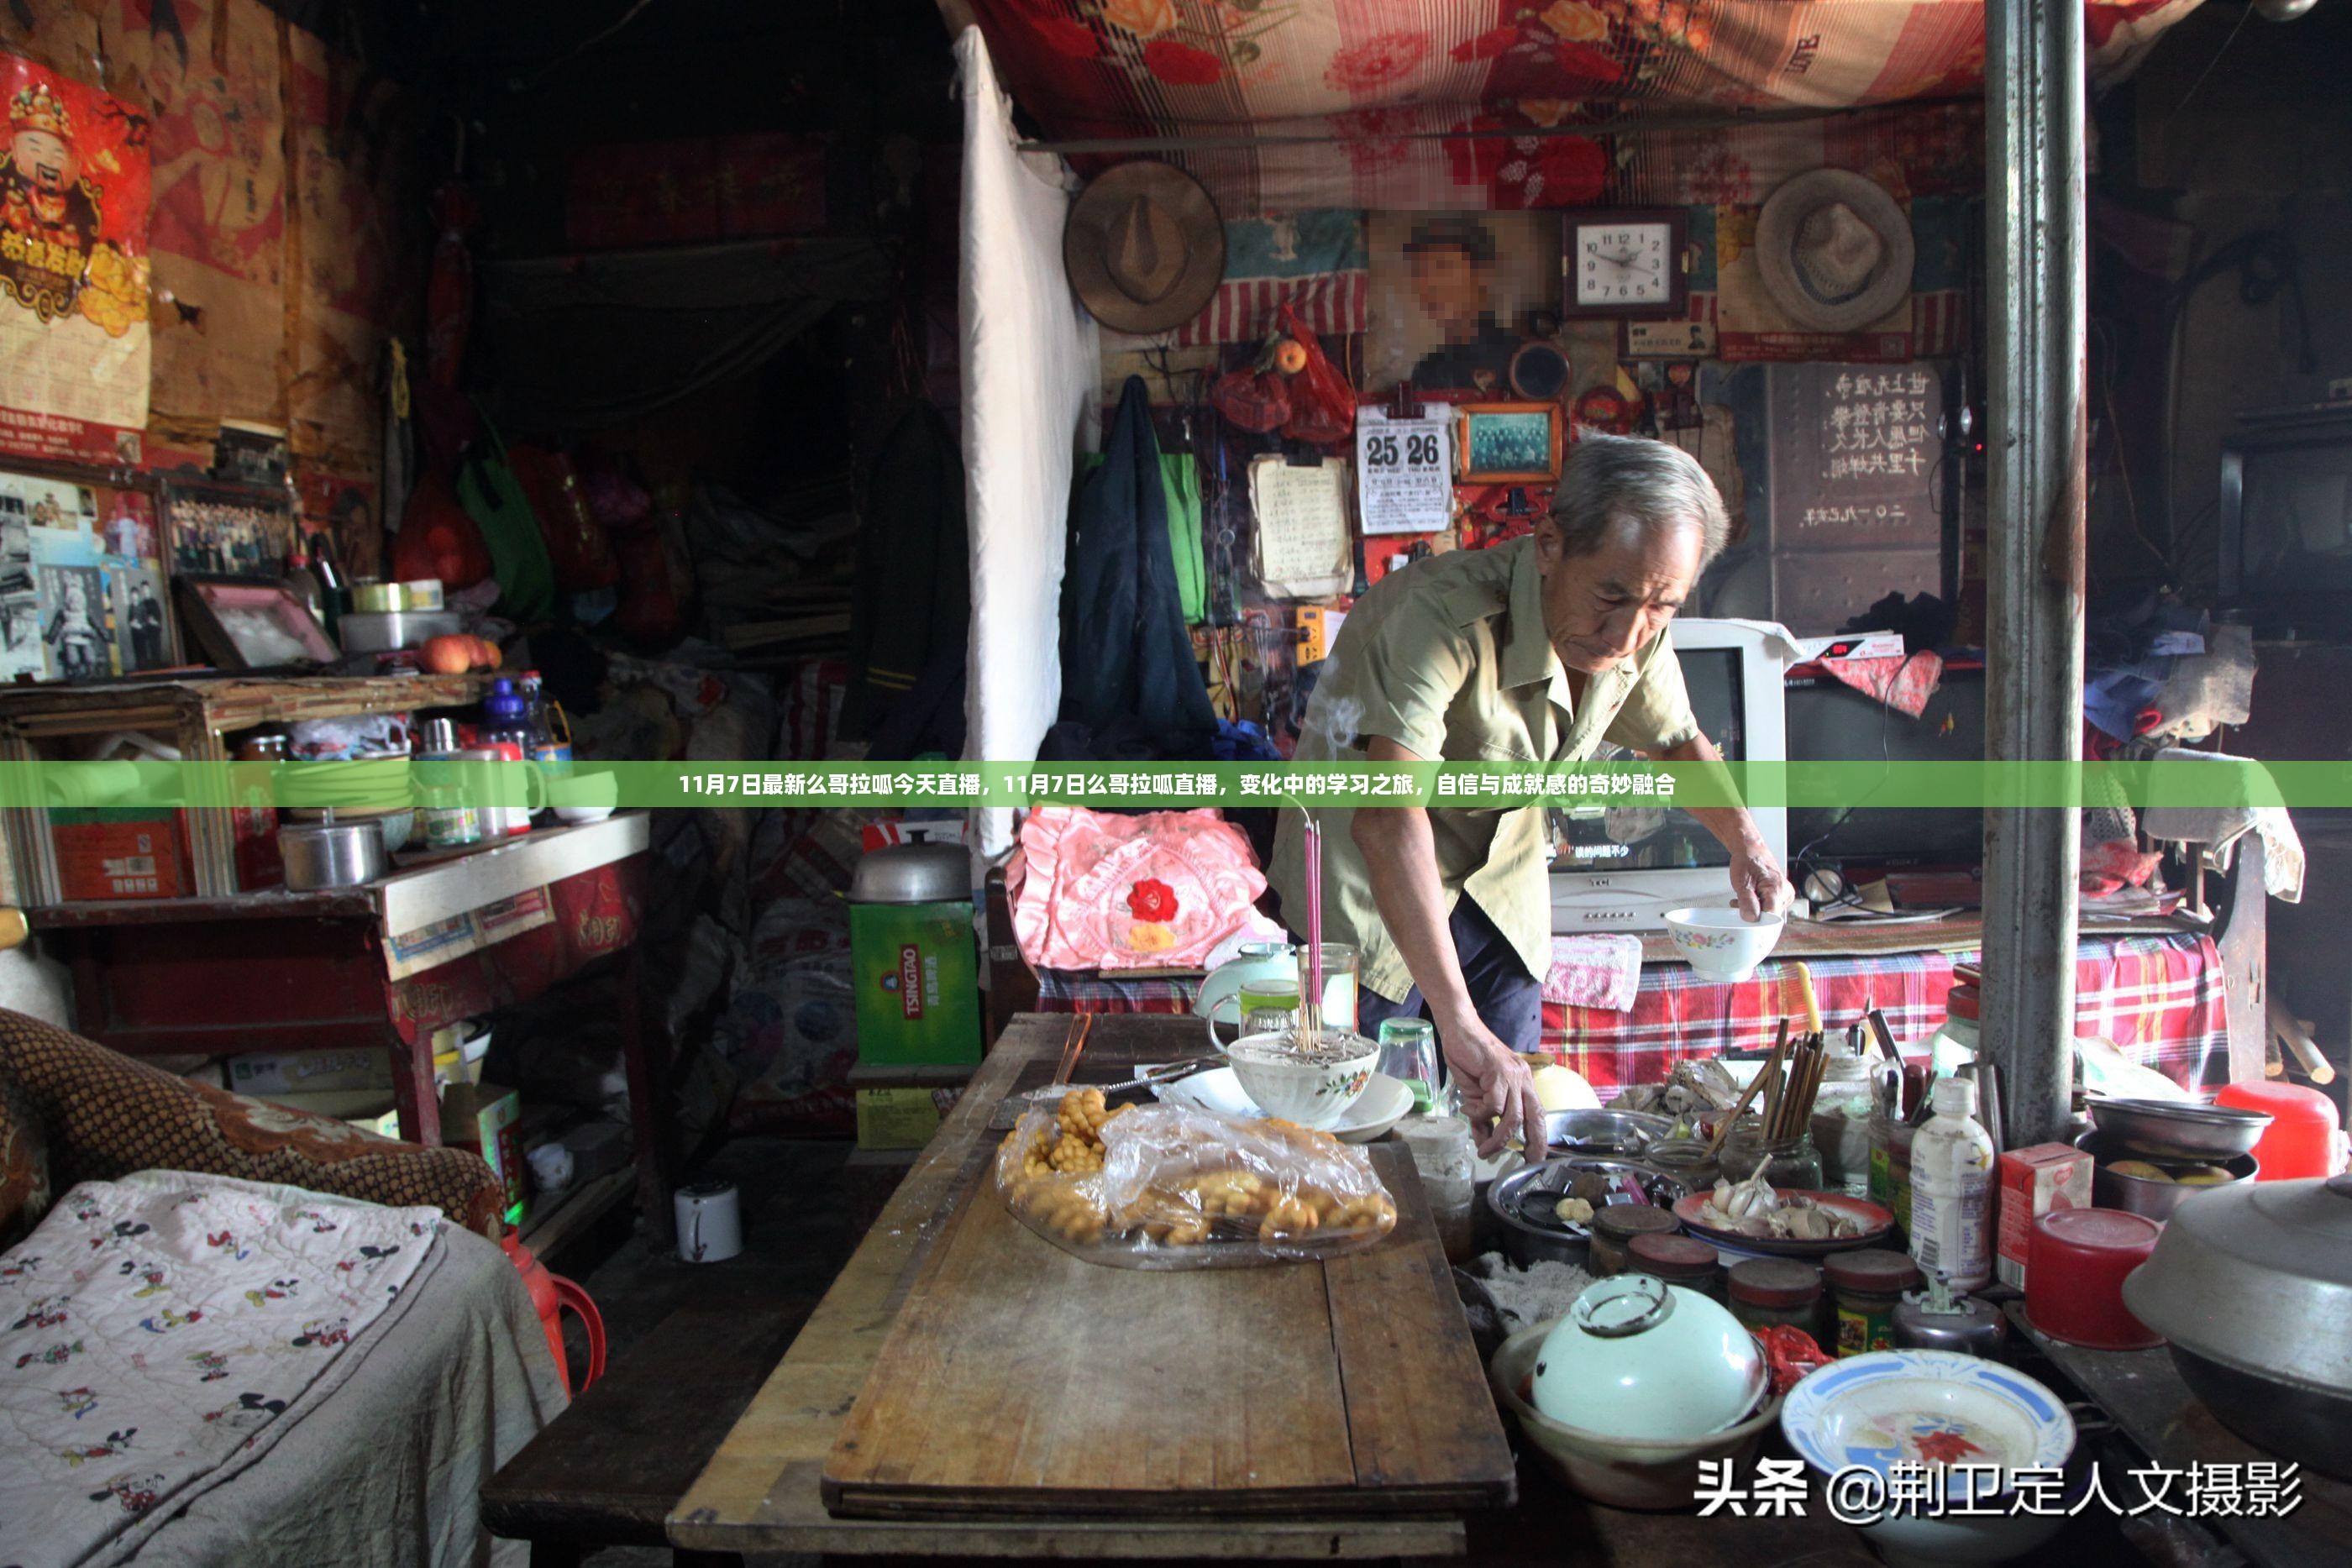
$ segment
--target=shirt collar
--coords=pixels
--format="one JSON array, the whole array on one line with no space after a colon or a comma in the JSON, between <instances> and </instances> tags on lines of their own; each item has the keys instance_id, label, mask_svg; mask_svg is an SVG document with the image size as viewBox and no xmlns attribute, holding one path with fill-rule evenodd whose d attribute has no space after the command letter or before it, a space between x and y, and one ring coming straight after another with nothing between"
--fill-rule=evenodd
<instances>
[{"instance_id":1,"label":"shirt collar","mask_svg":"<svg viewBox=\"0 0 2352 1568\"><path fill-rule=\"evenodd\" d=\"M1543 683L1549 686L1550 700L1566 714L1573 711L1567 674L1549 639L1542 614L1541 579L1535 541L1531 537L1514 542L1517 558L1512 566L1508 588L1507 627L1498 666L1499 683L1507 689Z\"/></svg>"}]
</instances>

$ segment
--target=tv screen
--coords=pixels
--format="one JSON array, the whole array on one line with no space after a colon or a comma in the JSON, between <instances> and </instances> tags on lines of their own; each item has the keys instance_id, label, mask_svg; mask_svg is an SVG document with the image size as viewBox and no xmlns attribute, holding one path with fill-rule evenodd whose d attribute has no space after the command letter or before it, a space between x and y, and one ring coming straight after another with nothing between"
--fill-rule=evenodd
<instances>
[{"instance_id":1,"label":"tv screen","mask_svg":"<svg viewBox=\"0 0 2352 1568\"><path fill-rule=\"evenodd\" d=\"M1918 720L1909 718L1825 675L1789 680L1784 701L1790 761L1967 761L1984 758L1984 670L1948 666ZM1791 855L1816 861L1868 862L1887 866L1974 866L1982 861L1982 814L1979 810L1908 806L1896 797L1865 789L1850 802L1790 805L1788 821Z\"/></svg>"},{"instance_id":2,"label":"tv screen","mask_svg":"<svg viewBox=\"0 0 2352 1568\"><path fill-rule=\"evenodd\" d=\"M1683 810L1649 804L1637 806L1582 806L1553 809L1554 871L1679 870L1728 866L1728 853L1706 828ZM1702 729L1729 760L1746 759L1744 705L1740 689L1742 652L1737 648L1690 648L1677 652L1690 704ZM1595 760L1624 759L1631 754L1606 747Z\"/></svg>"}]
</instances>

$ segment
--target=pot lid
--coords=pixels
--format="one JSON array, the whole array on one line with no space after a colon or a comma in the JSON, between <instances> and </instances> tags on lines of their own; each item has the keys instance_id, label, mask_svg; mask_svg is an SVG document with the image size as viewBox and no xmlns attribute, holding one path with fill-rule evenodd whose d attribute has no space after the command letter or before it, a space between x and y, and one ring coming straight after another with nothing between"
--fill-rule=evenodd
<instances>
[{"instance_id":1,"label":"pot lid","mask_svg":"<svg viewBox=\"0 0 2352 1568\"><path fill-rule=\"evenodd\" d=\"M2352 1317L2352 1175L2327 1179L2239 1183L2202 1192L2176 1208L2149 1260L2125 1280L2125 1301L2143 1323L2189 1350L2259 1375L2284 1377L2352 1395L2352 1339L2342 1329Z\"/></svg>"}]
</instances>

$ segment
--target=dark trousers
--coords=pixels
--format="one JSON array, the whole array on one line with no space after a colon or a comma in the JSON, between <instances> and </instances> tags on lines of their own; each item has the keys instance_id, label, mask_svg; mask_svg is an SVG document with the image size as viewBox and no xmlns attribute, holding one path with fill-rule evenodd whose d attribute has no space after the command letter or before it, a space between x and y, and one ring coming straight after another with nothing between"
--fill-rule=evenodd
<instances>
[{"instance_id":1,"label":"dark trousers","mask_svg":"<svg viewBox=\"0 0 2352 1568\"><path fill-rule=\"evenodd\" d=\"M1481 1020L1505 1044L1522 1054L1537 1051L1540 1043L1541 998L1539 980L1528 975L1516 949L1469 896L1458 898L1449 922L1449 930L1471 1001ZM1402 998L1391 1000L1359 986L1358 1027L1360 1033L1376 1038L1379 1025L1389 1018L1429 1016L1419 986L1410 987Z\"/></svg>"}]
</instances>

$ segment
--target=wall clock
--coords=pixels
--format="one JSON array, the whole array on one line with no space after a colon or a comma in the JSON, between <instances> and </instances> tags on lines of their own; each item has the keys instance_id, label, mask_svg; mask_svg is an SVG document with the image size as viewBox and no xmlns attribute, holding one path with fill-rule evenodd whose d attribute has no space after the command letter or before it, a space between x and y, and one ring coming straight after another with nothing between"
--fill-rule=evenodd
<instances>
[{"instance_id":1,"label":"wall clock","mask_svg":"<svg viewBox=\"0 0 2352 1568\"><path fill-rule=\"evenodd\" d=\"M1685 214L1678 208L1608 210L1570 214L1564 218L1563 262L1567 308L1570 313L1661 316L1678 314L1685 308L1687 281L1684 267Z\"/></svg>"}]
</instances>

